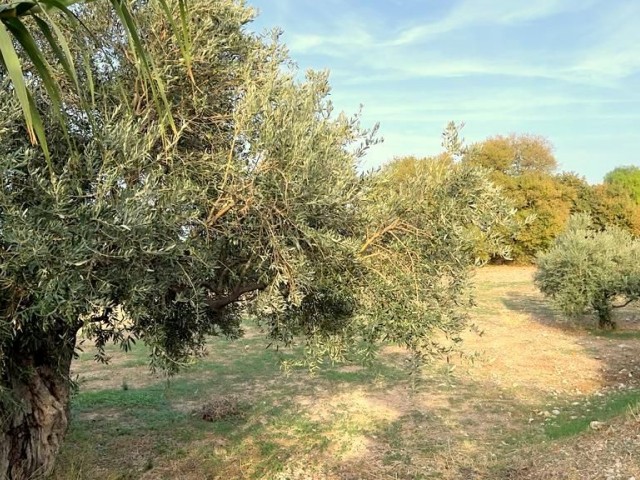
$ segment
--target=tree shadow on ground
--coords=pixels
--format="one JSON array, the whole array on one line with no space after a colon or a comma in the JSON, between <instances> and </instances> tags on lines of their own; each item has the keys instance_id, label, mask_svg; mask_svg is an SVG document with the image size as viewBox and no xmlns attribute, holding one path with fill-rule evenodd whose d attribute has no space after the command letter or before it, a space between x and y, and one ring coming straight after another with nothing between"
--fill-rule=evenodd
<instances>
[{"instance_id":1,"label":"tree shadow on ground","mask_svg":"<svg viewBox=\"0 0 640 480\"><path fill-rule=\"evenodd\" d=\"M313 377L299 370L285 377L275 368L253 373L259 379L236 376L255 364L254 357L265 361L264 354L253 352L227 366L227 373L212 367L214 374L206 383L195 371L167 386L163 383L80 392L74 402L74 418L54 479L120 478L132 480L195 479L272 479L277 480L418 479L422 478L461 479L488 479L493 460L486 449L497 452L506 436L530 427L526 420L532 407L512 399L502 398L501 392L465 378L445 374L441 368L431 367L425 371L424 383L413 389L408 373L397 369L402 359L395 351L384 357L386 368L330 368ZM198 407L213 397L217 398L222 390L240 395L241 414L214 422L204 421Z\"/></svg>"},{"instance_id":2,"label":"tree shadow on ground","mask_svg":"<svg viewBox=\"0 0 640 480\"><path fill-rule=\"evenodd\" d=\"M559 329L567 333L577 332L582 331L586 328L595 328L597 325L595 318L591 319L586 316L582 318L574 320L568 318L552 306L544 297L539 294L524 292L515 290L507 292L501 300L502 304L509 310L520 313L526 313L534 320L542 325Z\"/></svg>"},{"instance_id":3,"label":"tree shadow on ground","mask_svg":"<svg viewBox=\"0 0 640 480\"><path fill-rule=\"evenodd\" d=\"M587 315L574 320L569 320L556 310L540 295L523 293L514 291L506 294L502 302L507 309L521 313L526 313L531 319L544 326L559 330L563 334L568 335L594 359L601 363L602 388L605 390L615 388L640 388L640 327L638 306L630 306L614 311L614 319L617 325L616 329L600 329L594 315Z\"/></svg>"},{"instance_id":4,"label":"tree shadow on ground","mask_svg":"<svg viewBox=\"0 0 640 480\"><path fill-rule=\"evenodd\" d=\"M613 310L613 319L617 325L616 329L599 329L596 315L586 314L574 319L566 317L541 295L536 293L526 293L514 290L506 293L505 297L501 299L503 305L511 311L528 314L535 321L543 325L559 329L567 333L577 333L582 334L586 331L597 336L612 338L640 338L640 305L633 305L620 309Z\"/></svg>"}]
</instances>

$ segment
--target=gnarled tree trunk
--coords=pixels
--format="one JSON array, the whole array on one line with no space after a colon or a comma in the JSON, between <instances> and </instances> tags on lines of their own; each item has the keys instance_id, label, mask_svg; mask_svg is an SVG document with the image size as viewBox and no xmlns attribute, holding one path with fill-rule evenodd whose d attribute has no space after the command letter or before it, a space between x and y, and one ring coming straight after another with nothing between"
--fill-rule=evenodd
<instances>
[{"instance_id":1,"label":"gnarled tree trunk","mask_svg":"<svg viewBox=\"0 0 640 480\"><path fill-rule=\"evenodd\" d=\"M56 456L68 427L70 391L69 373L76 335L72 334L72 339L67 335L53 335L45 342L41 342L35 352L16 351L12 352L16 364L3 374L2 384L12 393L13 400L0 405L3 410L0 414L0 480L30 480L44 477L50 474L54 466Z\"/></svg>"},{"instance_id":2,"label":"gnarled tree trunk","mask_svg":"<svg viewBox=\"0 0 640 480\"><path fill-rule=\"evenodd\" d=\"M613 318L613 308L610 299L607 297L599 301L594 307L598 317L598 325L600 329L616 329L616 324Z\"/></svg>"}]
</instances>

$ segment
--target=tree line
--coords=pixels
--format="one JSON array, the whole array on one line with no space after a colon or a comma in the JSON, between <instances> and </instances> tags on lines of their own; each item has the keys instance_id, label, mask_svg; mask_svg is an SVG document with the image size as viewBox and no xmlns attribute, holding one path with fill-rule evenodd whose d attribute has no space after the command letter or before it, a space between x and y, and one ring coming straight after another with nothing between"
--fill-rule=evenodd
<instances>
[{"instance_id":1,"label":"tree line","mask_svg":"<svg viewBox=\"0 0 640 480\"><path fill-rule=\"evenodd\" d=\"M469 146L462 156L462 163L487 168L494 183L502 188L503 194L517 210L516 214L520 227L510 241L511 253L509 259L518 263L533 263L537 253L547 250L559 234L565 230L572 215L582 213L590 217L594 228L600 229L615 226L637 236L640 232L640 167L618 167L607 174L602 184L591 185L582 177L575 173L558 171L558 163L553 154L553 147L548 140L541 136L511 134L507 136L495 136ZM495 258L496 262L504 258Z\"/></svg>"}]
</instances>

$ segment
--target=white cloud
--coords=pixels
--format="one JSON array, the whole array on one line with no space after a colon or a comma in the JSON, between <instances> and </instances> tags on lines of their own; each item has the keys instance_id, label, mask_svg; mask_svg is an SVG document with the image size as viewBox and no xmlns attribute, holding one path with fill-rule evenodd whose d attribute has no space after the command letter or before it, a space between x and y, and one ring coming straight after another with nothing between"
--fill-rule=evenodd
<instances>
[{"instance_id":1,"label":"white cloud","mask_svg":"<svg viewBox=\"0 0 640 480\"><path fill-rule=\"evenodd\" d=\"M499 133L528 132L548 136L558 147L558 157L568 169L582 170L582 164L593 159L610 166L611 145L615 144L618 158L631 158L640 146L635 125L640 121L640 55L636 52L640 41L640 2L632 0L451 0L375 0L368 3L330 0L318 7L309 0L272 0L279 4L278 13L286 16L284 41L302 68L331 69L332 97L337 109L353 112L363 103L363 124L367 127L380 120L385 143L374 147L365 161L365 166L377 165L397 155L431 155L440 152L440 132L448 120L466 121L465 137L471 143ZM437 1L439 6L450 5L449 10L427 9ZM612 131L620 137L615 142L603 137ZM591 180L601 174L592 168ZM384 3L386 8L374 8Z\"/></svg>"},{"instance_id":2,"label":"white cloud","mask_svg":"<svg viewBox=\"0 0 640 480\"><path fill-rule=\"evenodd\" d=\"M475 25L491 23L506 26L593 6L595 0L572 2L561 0L539 0L535 2L524 0L501 1L495 0L461 0L441 21L408 28L391 40L388 31L366 18L355 19L354 11L345 9L328 23L321 23L322 27L303 32L287 30L284 38L293 56L302 55L328 57L325 61L333 63L332 68L337 74L352 77L346 83L364 85L379 82L392 82L408 79L445 78L471 76L502 76L516 78L538 78L583 85L615 86L617 82L640 69L640 57L635 50L640 41L640 31L634 23L640 15L640 3L632 2L619 8L609 8L597 26L585 26L585 31L595 30L599 33L592 48L561 46L554 50L545 49L533 55L526 44L510 44L508 36L499 48L492 44L485 44L480 37L471 48L456 50L447 45L448 34L457 29L466 28L467 35ZM427 38L437 42L428 47L420 46Z\"/></svg>"},{"instance_id":3,"label":"white cloud","mask_svg":"<svg viewBox=\"0 0 640 480\"><path fill-rule=\"evenodd\" d=\"M623 61L632 53L625 54L620 58L613 54L594 57L580 64L569 62L555 62L545 58L539 62L492 58L466 58L462 56L455 58L443 58L427 53L414 53L410 51L403 51L395 54L363 55L357 59L364 71L360 70L352 64L340 66L334 69L335 77L344 79L346 85L366 85L397 82L405 80L434 79L443 79L475 76L479 77L494 76L529 79L545 79L580 85L615 86L617 80L629 74L636 67L631 67L640 59L627 62Z\"/></svg>"},{"instance_id":4,"label":"white cloud","mask_svg":"<svg viewBox=\"0 0 640 480\"><path fill-rule=\"evenodd\" d=\"M375 41L371 34L362 28L355 27L350 29L344 29L334 30L331 34L299 33L285 33L285 41L291 52L295 54L311 54L338 57L347 57L361 51L369 49L375 45Z\"/></svg>"},{"instance_id":5,"label":"white cloud","mask_svg":"<svg viewBox=\"0 0 640 480\"><path fill-rule=\"evenodd\" d=\"M586 0L579 2L571 2L564 0L512 0L508 1L500 0L462 0L455 5L446 16L438 21L409 28L400 33L397 37L388 42L388 46L398 46L419 43L458 30L476 25L511 25L539 19L553 15L585 8L593 4L595 0Z\"/></svg>"}]
</instances>

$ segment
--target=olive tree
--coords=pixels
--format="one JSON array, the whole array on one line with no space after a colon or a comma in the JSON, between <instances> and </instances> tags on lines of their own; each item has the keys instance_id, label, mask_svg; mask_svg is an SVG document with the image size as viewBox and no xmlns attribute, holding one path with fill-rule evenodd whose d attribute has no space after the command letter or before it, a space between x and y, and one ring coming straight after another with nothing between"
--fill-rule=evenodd
<instances>
[{"instance_id":1,"label":"olive tree","mask_svg":"<svg viewBox=\"0 0 640 480\"><path fill-rule=\"evenodd\" d=\"M90 93L61 88L63 110L58 109L32 74L34 100L47 135L48 154L30 144L19 101L12 95L8 76L0 69L0 262L0 477L20 479L49 474L69 422L70 368L78 335L88 335L101 353L109 341L128 349L132 341L143 340L150 348L152 366L174 372L191 357L202 352L207 335L241 336L241 319L251 312L274 341L288 345L295 337L306 343L310 358L371 355L381 340L409 346L421 357L431 349L436 331L455 336L464 325L470 298L468 273L477 260L473 245L480 239L500 249L500 225L509 221L510 213L482 170L441 163L420 167L412 178L395 179L394 167L360 175L357 161L375 140L375 131L362 130L356 118L332 112L327 74L311 72L300 82L277 36L257 37L244 30L254 13L241 2L191 0L187 28L190 57L186 63L183 37L178 41L163 1L136 5L137 32L161 79L175 129L167 129L167 119L140 73L139 61L112 8L97 1L77 10L77 16L94 30L89 41L81 37L68 48L87 67L81 75L91 76ZM184 1L168 3L177 18Z\"/></svg>"},{"instance_id":2,"label":"olive tree","mask_svg":"<svg viewBox=\"0 0 640 480\"><path fill-rule=\"evenodd\" d=\"M580 214L572 217L565 232L558 236L550 250L538 257L537 261L538 269L535 277L535 281L540 290L554 302L562 312L571 317L578 317L587 313L596 314L600 328L615 328L616 324L612 317L613 309L625 306L640 297L640 243L626 231L616 227L600 230L595 229L588 215Z\"/></svg>"}]
</instances>

